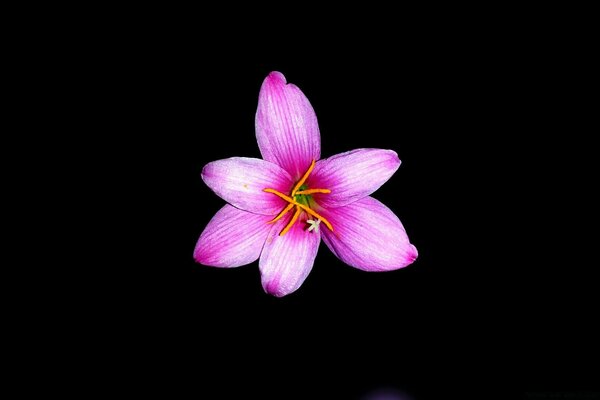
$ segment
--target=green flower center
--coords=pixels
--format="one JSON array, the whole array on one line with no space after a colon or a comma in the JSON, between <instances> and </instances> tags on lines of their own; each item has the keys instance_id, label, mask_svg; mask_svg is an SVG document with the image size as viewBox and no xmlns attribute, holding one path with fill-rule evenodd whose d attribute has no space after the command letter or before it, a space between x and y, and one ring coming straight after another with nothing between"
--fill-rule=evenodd
<instances>
[{"instance_id":1,"label":"green flower center","mask_svg":"<svg viewBox=\"0 0 600 400\"><path fill-rule=\"evenodd\" d=\"M312 195L308 194L297 194L293 197L295 201L308 207L312 208L312 201L313 203ZM304 191L308 189L309 189L307 185L303 184L304 185L301 185L298 191Z\"/></svg>"}]
</instances>

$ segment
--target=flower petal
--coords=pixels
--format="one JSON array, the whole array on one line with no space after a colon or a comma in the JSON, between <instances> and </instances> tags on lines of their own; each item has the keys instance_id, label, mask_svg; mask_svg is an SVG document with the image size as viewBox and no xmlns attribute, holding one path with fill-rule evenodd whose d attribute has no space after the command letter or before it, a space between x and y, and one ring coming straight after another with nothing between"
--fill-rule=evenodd
<instances>
[{"instance_id":1,"label":"flower petal","mask_svg":"<svg viewBox=\"0 0 600 400\"><path fill-rule=\"evenodd\" d=\"M276 163L289 172L294 180L298 180L308 168L311 162L320 158L320 135L316 115L309 101L299 88L292 84L286 84L285 76L279 72L271 72L264 81L261 88L255 122L257 140L263 159Z\"/></svg>"},{"instance_id":2,"label":"flower petal","mask_svg":"<svg viewBox=\"0 0 600 400\"><path fill-rule=\"evenodd\" d=\"M334 232L322 228L324 241L329 249L340 259L349 265L365 271L387 271L401 268L410 264L417 258L418 254L416 247L411 244L402 224L396 215L387 207L377 200L371 197L366 197L346 206L331 210L321 210L322 214L333 226Z\"/></svg>"},{"instance_id":3,"label":"flower petal","mask_svg":"<svg viewBox=\"0 0 600 400\"><path fill-rule=\"evenodd\" d=\"M293 183L289 174L277 165L260 159L236 157L210 162L203 169L201 176L205 183L219 196L232 205L246 211L267 215L274 215L281 211L288 203L271 193L264 192L264 188L271 188L285 193L289 192Z\"/></svg>"},{"instance_id":4,"label":"flower petal","mask_svg":"<svg viewBox=\"0 0 600 400\"><path fill-rule=\"evenodd\" d=\"M311 270L317 253L320 241L320 231L307 232L305 223L296 222L284 236L278 236L291 217L291 216L277 222L269 234L261 255L259 262L262 284L265 292L278 297L282 297L295 291L301 286Z\"/></svg>"},{"instance_id":5,"label":"flower petal","mask_svg":"<svg viewBox=\"0 0 600 400\"><path fill-rule=\"evenodd\" d=\"M318 161L307 183L310 188L331 189L331 194L316 194L315 199L317 203L325 208L334 208L349 204L371 194L384 184L395 172L399 167L401 163L396 152L391 150L373 149L359 149L338 154L326 159Z\"/></svg>"},{"instance_id":6,"label":"flower petal","mask_svg":"<svg viewBox=\"0 0 600 400\"><path fill-rule=\"evenodd\" d=\"M230 205L226 205L215 214L202 233L197 243L194 253L194 259L198 262L210 266L230 268L248 264L258 259L268 234L273 225L267 223L272 217L268 216L255 214L240 210Z\"/></svg>"}]
</instances>

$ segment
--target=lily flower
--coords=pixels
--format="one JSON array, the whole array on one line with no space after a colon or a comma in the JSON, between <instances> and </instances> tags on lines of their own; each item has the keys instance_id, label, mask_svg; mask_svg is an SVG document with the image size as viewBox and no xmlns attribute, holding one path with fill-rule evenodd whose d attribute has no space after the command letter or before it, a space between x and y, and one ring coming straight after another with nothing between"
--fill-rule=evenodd
<instances>
[{"instance_id":1,"label":"lily flower","mask_svg":"<svg viewBox=\"0 0 600 400\"><path fill-rule=\"evenodd\" d=\"M316 115L308 99L296 85L287 84L285 76L279 72L271 72L262 83L255 122L257 142L263 159L236 157L210 162L202 170L201 177L208 187L228 203L217 212L201 234L194 251L194 257L197 262L210 266L228 268L242 266L258 260L262 286L267 293L279 297L292 293L302 285L312 268L321 240L344 263L365 271L391 271L407 266L417 258L417 249L410 242L401 221L390 209L370 195L388 180L401 164L396 152L391 150L363 148L335 155L325 159L320 159L320 134Z\"/></svg>"}]
</instances>

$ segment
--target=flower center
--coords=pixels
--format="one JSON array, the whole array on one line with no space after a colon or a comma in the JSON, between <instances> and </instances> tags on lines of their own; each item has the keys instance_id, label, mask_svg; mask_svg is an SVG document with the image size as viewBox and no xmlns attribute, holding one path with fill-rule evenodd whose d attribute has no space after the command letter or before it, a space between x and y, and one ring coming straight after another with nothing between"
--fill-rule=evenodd
<instances>
[{"instance_id":1,"label":"flower center","mask_svg":"<svg viewBox=\"0 0 600 400\"><path fill-rule=\"evenodd\" d=\"M312 197L313 193L320 193L327 194L332 192L328 189L311 189L304 184L316 164L314 159L306 172L293 188L289 196L274 189L266 188L264 191L275 195L290 203L272 220L268 223L273 223L279 220L293 208L295 209L294 214L289 222L280 233L280 237L289 231L293 225L298 219L302 211L316 218L316 221L309 220L305 221L310 224L309 232L318 227L318 223L322 222L333 232L333 226L324 218L312 209L315 203Z\"/></svg>"}]
</instances>

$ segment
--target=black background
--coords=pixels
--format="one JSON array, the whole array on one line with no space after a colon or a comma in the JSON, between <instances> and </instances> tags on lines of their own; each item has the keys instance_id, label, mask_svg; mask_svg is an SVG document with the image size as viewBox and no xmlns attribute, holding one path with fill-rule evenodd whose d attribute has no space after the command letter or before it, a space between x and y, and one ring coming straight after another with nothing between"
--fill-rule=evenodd
<instances>
[{"instance_id":1,"label":"black background","mask_svg":"<svg viewBox=\"0 0 600 400\"><path fill-rule=\"evenodd\" d=\"M71 295L62 295L78 329L66 336L82 346L72 365L91 366L83 373L98 390L121 386L133 391L185 390L209 398L360 398L376 388L392 388L418 399L444 396L486 398L505 392L592 389L595 373L580 361L593 358L591 321L593 298L592 281L574 270L585 258L566 251L572 243L559 241L533 193L543 191L558 171L548 158L569 155L568 147L550 153L543 138L555 121L541 111L543 98L552 94L545 65L547 54L539 35L512 35L513 29L489 29L485 22L467 25L422 17L419 24L384 28L364 37L364 31L291 41L288 29L226 40L223 32L169 19L106 28L67 47L67 54L76 59L60 71L67 76L75 130L85 130L75 157L83 177L76 184L77 196L92 199L90 218L79 221L96 232L79 237L81 254L75 272L67 280ZM364 146L396 150L403 163L394 176L373 195L398 214L420 256L410 267L389 273L364 273L341 263L322 243L311 274L298 291L281 299L263 293L257 263L229 270L200 266L191 258L195 244L208 221L224 204L200 179L201 168L210 161L235 156L260 157L254 134L254 117L261 82L273 69L281 72L308 96L321 124L322 158ZM520 169L522 159L529 158L533 169Z\"/></svg>"},{"instance_id":2,"label":"black background","mask_svg":"<svg viewBox=\"0 0 600 400\"><path fill-rule=\"evenodd\" d=\"M140 139L130 151L137 153L131 184L142 193L130 207L144 211L133 233L137 248L125 271L132 290L127 325L139 318L155 345L151 353L158 352L177 353L175 364L183 357L206 390L226 376L225 390L258 390L261 395L285 398L322 391L332 397L357 397L377 388L391 387L414 394L451 385L456 390L471 386L469 375L474 363L486 363L485 357L495 357L496 350L472 351L469 337L483 335L488 329L487 303L495 286L491 262L472 263L472 239L479 227L464 202L476 205L485 194L464 195L469 163L453 150L464 144L481 117L472 120L473 106L485 114L485 108L477 104L480 88L464 82L465 75L454 73L469 66L441 67L460 63L456 52L423 54L408 47L404 56L349 52L327 57L292 49L287 56L210 58L210 62L186 54L177 46L156 54L157 63L147 72L131 70L135 94L130 102L143 101L133 106L142 124L134 128ZM194 246L205 225L224 203L203 184L198 174L209 161L235 156L260 157L254 134L254 118L260 86L267 74L276 69L305 92L319 117L323 157L362 147L394 149L402 161L400 169L374 196L390 207L401 219L421 256L407 269L381 274L360 272L342 263L322 244L311 274L298 291L284 298L270 297L261 287L257 263L230 270L217 269L195 264L192 257ZM252 389L237 380L255 373L264 378Z\"/></svg>"},{"instance_id":3,"label":"black background","mask_svg":"<svg viewBox=\"0 0 600 400\"><path fill-rule=\"evenodd\" d=\"M265 396L314 396L323 389L328 396L353 398L382 387L396 388L411 394L472 388L473 373L498 357L500 344L486 343L486 336L501 323L494 314L501 300L493 298L500 278L494 259L472 259L479 251L480 222L490 221L489 211L478 207L487 193L483 185L472 188L476 157L463 158L470 139L488 112L483 96L485 73L473 77L457 51L439 50L423 53L408 46L405 57L368 51L359 55L352 52L328 57L292 50L296 56L211 60L208 67L195 58L174 56L156 83L149 79L150 110L141 110L143 119L153 134L148 154L153 169L139 165L143 192L153 205L137 236L148 238L139 245L140 259L129 265L139 269L139 284L144 286L145 297L139 299L139 312L168 334L165 339L197 367L210 370L201 384L213 385L215 376L233 381L256 372L267 382L253 382ZM400 169L374 196L385 203L400 217L421 256L407 269L381 274L361 272L341 263L322 245L313 270L300 290L280 300L263 293L257 263L231 270L221 270L195 264L191 255L199 234L223 202L200 181L199 172L208 161L234 156L260 157L254 134L254 116L260 84L271 70L281 71L307 95L316 111L320 123L323 157L362 147L388 148L397 151L402 162Z\"/></svg>"}]
</instances>

